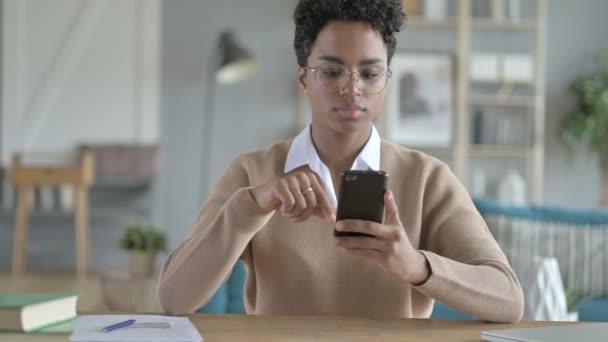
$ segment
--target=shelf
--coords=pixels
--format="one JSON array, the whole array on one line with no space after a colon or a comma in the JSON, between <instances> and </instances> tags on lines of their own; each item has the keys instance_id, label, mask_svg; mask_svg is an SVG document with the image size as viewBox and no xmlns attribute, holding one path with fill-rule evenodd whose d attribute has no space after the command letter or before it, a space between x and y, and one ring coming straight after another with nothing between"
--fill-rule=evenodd
<instances>
[{"instance_id":1,"label":"shelf","mask_svg":"<svg viewBox=\"0 0 608 342\"><path fill-rule=\"evenodd\" d=\"M404 146L406 147L413 150L420 151L426 154L440 156L448 156L452 154L453 152L453 148L451 147L445 147L425 146Z\"/></svg>"},{"instance_id":2,"label":"shelf","mask_svg":"<svg viewBox=\"0 0 608 342\"><path fill-rule=\"evenodd\" d=\"M124 189L137 189L144 188L150 185L152 181L150 179L144 178L117 177L105 177L103 178L97 178L92 186L95 188L101 188Z\"/></svg>"},{"instance_id":3,"label":"shelf","mask_svg":"<svg viewBox=\"0 0 608 342\"><path fill-rule=\"evenodd\" d=\"M145 216L149 214L148 209L135 209L113 208L90 208L90 220L104 220L128 218L139 216ZM53 210L49 211L37 210L30 210L29 215L30 221L55 220L59 220L74 221L74 211ZM14 220L15 213L14 209L12 210L0 209L0 220Z\"/></svg>"},{"instance_id":4,"label":"shelf","mask_svg":"<svg viewBox=\"0 0 608 342\"><path fill-rule=\"evenodd\" d=\"M470 79L469 77L469 82L474 85L491 85L503 87L506 86L519 86L534 87L535 85L533 81L518 81L496 80L480 80Z\"/></svg>"},{"instance_id":5,"label":"shelf","mask_svg":"<svg viewBox=\"0 0 608 342\"><path fill-rule=\"evenodd\" d=\"M524 19L516 21L502 20L496 20L489 18L473 18L472 23L473 28L485 29L489 29L520 30L524 31L527 30L536 30L537 26L537 21L529 19Z\"/></svg>"},{"instance_id":6,"label":"shelf","mask_svg":"<svg viewBox=\"0 0 608 342\"><path fill-rule=\"evenodd\" d=\"M430 19L418 16L407 17L406 28L443 28L452 29L457 26L457 22L455 18L451 17L444 19Z\"/></svg>"},{"instance_id":7,"label":"shelf","mask_svg":"<svg viewBox=\"0 0 608 342\"><path fill-rule=\"evenodd\" d=\"M533 150L532 146L520 145L504 145L506 146L498 145L471 145L470 150L470 155L474 157L484 157L507 158L527 158L532 155Z\"/></svg>"},{"instance_id":8,"label":"shelf","mask_svg":"<svg viewBox=\"0 0 608 342\"><path fill-rule=\"evenodd\" d=\"M516 108L533 109L535 105L535 98L528 96L517 96L503 97L499 96L477 95L472 95L469 99L469 104L472 106L497 107L505 107Z\"/></svg>"}]
</instances>

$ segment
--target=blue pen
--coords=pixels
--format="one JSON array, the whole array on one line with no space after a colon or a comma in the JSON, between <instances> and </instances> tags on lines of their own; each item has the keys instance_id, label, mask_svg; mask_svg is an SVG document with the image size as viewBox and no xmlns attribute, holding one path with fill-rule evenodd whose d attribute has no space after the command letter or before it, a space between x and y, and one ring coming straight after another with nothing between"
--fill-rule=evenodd
<instances>
[{"instance_id":1,"label":"blue pen","mask_svg":"<svg viewBox=\"0 0 608 342\"><path fill-rule=\"evenodd\" d=\"M128 320L121 322L102 328L103 331L107 333L121 328L129 326L135 323L135 320L133 319L129 320Z\"/></svg>"}]
</instances>

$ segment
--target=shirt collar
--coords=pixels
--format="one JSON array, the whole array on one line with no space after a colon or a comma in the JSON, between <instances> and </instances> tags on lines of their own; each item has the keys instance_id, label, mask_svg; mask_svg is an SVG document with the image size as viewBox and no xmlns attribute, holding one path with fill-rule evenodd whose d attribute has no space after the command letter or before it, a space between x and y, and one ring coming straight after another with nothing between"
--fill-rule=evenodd
<instances>
[{"instance_id":1,"label":"shirt collar","mask_svg":"<svg viewBox=\"0 0 608 342\"><path fill-rule=\"evenodd\" d=\"M317 167L323 163L320 159L312 141L310 124L297 135L293 141L288 152L284 172L287 173L295 169L304 165L308 165L314 172ZM367 170L365 169L379 170L380 166L380 158L381 140L376 128L372 124L372 131L369 139L353 163L351 170Z\"/></svg>"}]
</instances>

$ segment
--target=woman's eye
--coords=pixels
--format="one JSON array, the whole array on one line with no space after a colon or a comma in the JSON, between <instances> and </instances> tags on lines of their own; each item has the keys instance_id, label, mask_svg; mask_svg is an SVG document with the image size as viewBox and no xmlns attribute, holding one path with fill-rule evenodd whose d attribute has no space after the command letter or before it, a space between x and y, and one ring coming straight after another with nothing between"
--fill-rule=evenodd
<instances>
[{"instance_id":1,"label":"woman's eye","mask_svg":"<svg viewBox=\"0 0 608 342\"><path fill-rule=\"evenodd\" d=\"M360 74L363 79L372 80L378 78L381 74L381 72L374 70L365 70L360 73Z\"/></svg>"},{"instance_id":2,"label":"woman's eye","mask_svg":"<svg viewBox=\"0 0 608 342\"><path fill-rule=\"evenodd\" d=\"M337 78L341 76L343 72L339 69L334 69L328 68L330 69L321 69L321 75L327 78Z\"/></svg>"}]
</instances>

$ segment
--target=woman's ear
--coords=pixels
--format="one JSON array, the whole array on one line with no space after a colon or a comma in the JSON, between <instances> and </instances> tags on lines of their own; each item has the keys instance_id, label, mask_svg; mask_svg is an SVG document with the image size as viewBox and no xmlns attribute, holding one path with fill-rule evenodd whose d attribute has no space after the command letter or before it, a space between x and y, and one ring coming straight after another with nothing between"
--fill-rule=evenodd
<instances>
[{"instance_id":1,"label":"woman's ear","mask_svg":"<svg viewBox=\"0 0 608 342\"><path fill-rule=\"evenodd\" d=\"M303 66L298 65L298 81L299 87L306 95L307 93L306 72L306 71L307 70L302 67Z\"/></svg>"}]
</instances>

